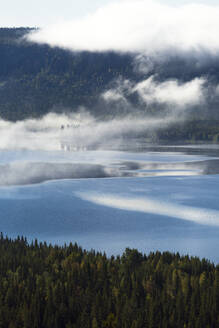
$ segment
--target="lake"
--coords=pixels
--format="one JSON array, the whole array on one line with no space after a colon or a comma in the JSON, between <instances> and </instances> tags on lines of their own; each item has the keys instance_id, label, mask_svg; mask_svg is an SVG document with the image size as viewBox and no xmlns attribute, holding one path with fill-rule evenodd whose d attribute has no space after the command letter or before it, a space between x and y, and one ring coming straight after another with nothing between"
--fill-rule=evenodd
<instances>
[{"instance_id":1,"label":"lake","mask_svg":"<svg viewBox=\"0 0 219 328\"><path fill-rule=\"evenodd\" d=\"M137 248L141 251L146 253L157 250L178 252L195 256L204 257L219 264L219 153L218 146L202 146L148 147L135 150L62 151L1 150L0 155L0 209L1 231L11 237L24 234L29 240L37 239L61 245L65 243L76 242L84 248L93 249L111 254L121 254L126 247Z\"/></svg>"}]
</instances>

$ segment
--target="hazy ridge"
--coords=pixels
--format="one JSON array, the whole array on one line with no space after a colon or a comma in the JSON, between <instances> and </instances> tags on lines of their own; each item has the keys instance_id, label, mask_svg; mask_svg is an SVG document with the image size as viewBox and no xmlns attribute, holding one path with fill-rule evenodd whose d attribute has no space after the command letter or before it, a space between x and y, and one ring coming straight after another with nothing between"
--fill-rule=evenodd
<instances>
[{"instance_id":1,"label":"hazy ridge","mask_svg":"<svg viewBox=\"0 0 219 328\"><path fill-rule=\"evenodd\" d=\"M219 80L219 60L206 54L197 58L193 55L181 56L176 55L162 60L138 55L137 53L108 51L101 52L81 51L72 51L30 41L23 37L34 30L29 28L0 28L0 114L1 118L12 121L21 120L33 117L38 118L50 112L63 113L72 113L86 111L96 118L103 120L127 116L128 115L144 117L167 118L175 116L174 125L170 118L170 126L149 135L150 141L162 140L168 142L184 140L217 142L219 133L218 122L219 118L218 107L217 85ZM148 137L146 127L142 134Z\"/></svg>"}]
</instances>

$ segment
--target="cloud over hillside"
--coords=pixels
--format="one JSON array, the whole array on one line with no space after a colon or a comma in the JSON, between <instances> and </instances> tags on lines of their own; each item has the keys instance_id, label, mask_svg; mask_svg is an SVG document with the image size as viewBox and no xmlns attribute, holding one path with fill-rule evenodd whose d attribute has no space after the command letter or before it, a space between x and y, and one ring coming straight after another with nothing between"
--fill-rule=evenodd
<instances>
[{"instance_id":1,"label":"cloud over hillside","mask_svg":"<svg viewBox=\"0 0 219 328\"><path fill-rule=\"evenodd\" d=\"M219 50L219 41L217 32L219 28L219 6L213 6L202 4L186 4L177 6L173 6L149 0L118 0L111 3L100 8L93 13L86 16L82 19L64 22L48 26L29 36L31 40L42 43L48 43L53 46L58 46L70 49L74 51L107 51L111 50L125 52L129 51L134 52L142 52L148 55L154 55L159 53L168 51L177 52L209 52L212 54L217 54Z\"/></svg>"}]
</instances>

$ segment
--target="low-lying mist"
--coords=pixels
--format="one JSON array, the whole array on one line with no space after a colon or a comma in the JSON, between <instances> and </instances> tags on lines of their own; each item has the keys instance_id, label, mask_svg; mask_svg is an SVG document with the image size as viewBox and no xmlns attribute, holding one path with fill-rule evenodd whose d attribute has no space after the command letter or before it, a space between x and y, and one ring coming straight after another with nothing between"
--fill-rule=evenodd
<instances>
[{"instance_id":1,"label":"low-lying mist","mask_svg":"<svg viewBox=\"0 0 219 328\"><path fill-rule=\"evenodd\" d=\"M144 116L139 114L134 115L128 114L127 116L115 118L102 121L96 119L87 112L79 114L60 114L50 113L39 119L29 119L22 121L13 122L0 120L0 150L10 150L21 149L54 151L64 149L74 150L103 149L109 146L116 148L124 137L135 136L139 136L143 133L154 133L160 129L165 128L178 121L183 120L183 116L180 118L172 113L163 117Z\"/></svg>"},{"instance_id":2,"label":"low-lying mist","mask_svg":"<svg viewBox=\"0 0 219 328\"><path fill-rule=\"evenodd\" d=\"M103 165L79 163L79 164L74 163L70 163L32 162L15 162L3 165L0 165L0 186L23 185L39 183L46 181L53 180L68 179L91 178L105 178L113 176L122 176L122 173L120 174L119 170L115 168L114 169L105 167ZM125 172L123 175L125 176Z\"/></svg>"},{"instance_id":3,"label":"low-lying mist","mask_svg":"<svg viewBox=\"0 0 219 328\"><path fill-rule=\"evenodd\" d=\"M22 185L36 183L56 179L96 178L119 177L133 177L172 175L190 175L198 174L204 170L202 166L190 167L182 165L173 167L143 164L117 162L116 158L108 154L108 159L104 162L100 155L94 154L91 158L81 157L80 152L88 152L124 149L124 144L128 145L125 149L130 150L132 146L136 150L139 139L153 143L156 138L157 133L163 129L169 129L177 123L185 122L195 110L199 110L206 102L205 86L206 80L202 78L196 78L187 82L181 82L175 79L160 81L152 75L138 82L122 79L118 79L104 92L100 95L97 107L101 108L102 115L95 115L91 108L78 108L76 112L67 111L60 113L51 112L39 118L32 118L15 122L0 120L0 152L27 151L32 152L41 151L40 157L31 155L27 158L14 158L8 161L3 161L0 165L0 185ZM64 156L66 150L75 155L68 158ZM138 100L135 105L129 100L135 96ZM59 152L59 156L55 158L51 155L55 152ZM41 152L45 152L46 156Z\"/></svg>"},{"instance_id":4,"label":"low-lying mist","mask_svg":"<svg viewBox=\"0 0 219 328\"><path fill-rule=\"evenodd\" d=\"M51 161L45 160L40 162L28 161L16 161L5 164L0 164L0 186L26 185L39 183L51 180L70 179L109 178L143 177L162 176L193 176L203 174L212 174L219 173L218 164L218 160L214 161L209 161L210 165L206 161L181 163L161 163L138 161L133 162L127 161L116 161L116 155L104 160L102 159L103 164L97 164L94 162L101 162L101 158L102 152L95 157L94 153L93 161L89 161L75 154L76 159L67 161Z\"/></svg>"},{"instance_id":5,"label":"low-lying mist","mask_svg":"<svg viewBox=\"0 0 219 328\"><path fill-rule=\"evenodd\" d=\"M180 98L181 87L176 83L170 81L167 85L158 85L151 78L149 82L151 93L147 93L147 100L152 97L152 93L156 95L156 101L161 98L168 103L168 109L157 115L149 115L136 109L131 113L131 106L123 94L128 87L130 94L134 86L129 85L122 89L112 89L101 95L105 102L112 106L125 106L129 109L128 113L115 116L111 119L101 119L93 116L87 111L83 109L75 113L50 113L38 119L30 119L14 122L0 120L0 150L3 158L8 153L17 153L11 158L0 161L0 186L23 185L38 183L50 180L59 179L126 177L138 177L172 175L192 175L201 174L206 171L205 165L191 165L183 163L162 164L141 162L118 158L110 150L118 150L123 149L125 143L127 145L126 150L136 150L138 140L152 140L157 132L182 121L186 120L188 104L177 105L177 97L167 101L167 97L163 98L165 94L164 89L174 89ZM199 80L190 92L187 85L182 85L182 92L187 94L188 98L192 98L196 101L195 95L199 90ZM137 87L146 98L145 85Z\"/></svg>"}]
</instances>

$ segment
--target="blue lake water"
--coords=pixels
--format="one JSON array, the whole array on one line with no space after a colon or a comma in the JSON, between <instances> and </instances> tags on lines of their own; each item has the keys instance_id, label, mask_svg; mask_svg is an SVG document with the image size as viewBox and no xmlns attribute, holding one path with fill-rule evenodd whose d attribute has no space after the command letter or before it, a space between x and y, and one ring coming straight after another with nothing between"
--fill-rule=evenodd
<instances>
[{"instance_id":1,"label":"blue lake water","mask_svg":"<svg viewBox=\"0 0 219 328\"><path fill-rule=\"evenodd\" d=\"M23 163L18 169L16 165L9 168L6 172L12 179L8 185L5 181L0 188L0 230L12 238L18 235L24 235L30 240L37 238L44 241L61 244L71 242L76 242L84 248L104 251L108 254L121 254L126 247L138 248L140 251L147 252L159 250L163 251L167 250L206 258L219 264L219 175L215 173L217 166L217 158L211 156L171 152L119 152L115 151L93 152L61 152L1 151L0 156L0 162L2 166L13 163ZM56 170L56 179L49 181L48 174L44 175L45 166L41 167L35 166L30 175L23 164L24 163L47 163L48 172L51 164L58 163L101 165L101 170L108 173L108 177L96 176L96 168L87 179L85 171L79 172L80 178L68 179L63 179L63 170ZM42 183L32 184L33 175L42 176ZM214 161L214 171L209 174L204 174L207 166L211 166ZM27 176L26 185L22 185L21 174Z\"/></svg>"}]
</instances>

